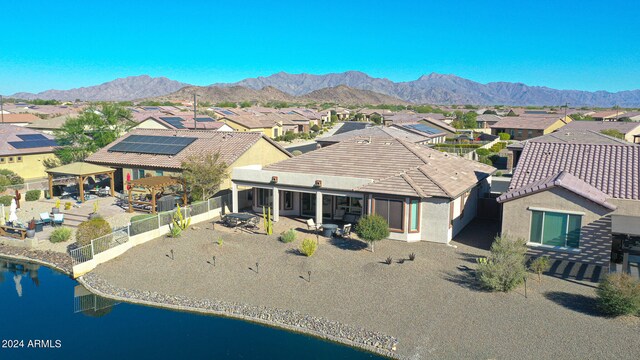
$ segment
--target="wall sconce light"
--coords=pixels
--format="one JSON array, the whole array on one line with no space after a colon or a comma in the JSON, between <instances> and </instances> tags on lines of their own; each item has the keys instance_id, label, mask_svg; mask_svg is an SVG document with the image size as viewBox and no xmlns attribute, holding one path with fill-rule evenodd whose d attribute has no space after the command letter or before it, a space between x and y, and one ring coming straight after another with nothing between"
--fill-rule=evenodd
<instances>
[{"instance_id":1,"label":"wall sconce light","mask_svg":"<svg viewBox=\"0 0 640 360\"><path fill-rule=\"evenodd\" d=\"M317 187L322 187L322 180L315 180L314 186Z\"/></svg>"},{"instance_id":2,"label":"wall sconce light","mask_svg":"<svg viewBox=\"0 0 640 360\"><path fill-rule=\"evenodd\" d=\"M271 183L278 183L278 176L272 176L271 181Z\"/></svg>"}]
</instances>

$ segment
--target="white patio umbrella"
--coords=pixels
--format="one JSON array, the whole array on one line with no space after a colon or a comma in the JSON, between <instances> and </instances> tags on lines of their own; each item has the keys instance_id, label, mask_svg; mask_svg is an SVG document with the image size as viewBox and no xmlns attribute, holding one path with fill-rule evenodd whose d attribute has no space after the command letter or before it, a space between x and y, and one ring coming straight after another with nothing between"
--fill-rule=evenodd
<instances>
[{"instance_id":1,"label":"white patio umbrella","mask_svg":"<svg viewBox=\"0 0 640 360\"><path fill-rule=\"evenodd\" d=\"M18 218L16 214L17 208L16 200L14 199L13 198L10 207L10 209L9 222L13 222L18 220Z\"/></svg>"}]
</instances>

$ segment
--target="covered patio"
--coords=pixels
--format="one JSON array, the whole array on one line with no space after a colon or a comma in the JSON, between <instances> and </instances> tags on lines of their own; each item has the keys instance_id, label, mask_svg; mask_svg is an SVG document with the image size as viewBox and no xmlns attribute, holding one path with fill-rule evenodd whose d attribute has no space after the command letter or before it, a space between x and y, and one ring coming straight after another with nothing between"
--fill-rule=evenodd
<instances>
[{"instance_id":1,"label":"covered patio","mask_svg":"<svg viewBox=\"0 0 640 360\"><path fill-rule=\"evenodd\" d=\"M76 162L46 170L48 174L48 184L50 197L53 197L53 182L55 176L72 176L76 178L78 185L79 194L78 199L81 203L85 202L84 181L91 176L102 175L107 175L110 179L110 185L109 189L110 196L114 196L114 177L115 169L109 167L82 162Z\"/></svg>"},{"instance_id":2,"label":"covered patio","mask_svg":"<svg viewBox=\"0 0 640 360\"><path fill-rule=\"evenodd\" d=\"M188 204L186 181L184 179L168 176L152 176L133 180L127 181L128 200L129 207L128 212L133 212L134 210L149 212L153 214L157 214L157 196L163 193L165 188L173 186L182 186L182 192L181 198L183 206ZM144 198L138 197L134 198L133 192L141 192L145 194ZM150 199L147 199L147 195L150 195Z\"/></svg>"}]
</instances>

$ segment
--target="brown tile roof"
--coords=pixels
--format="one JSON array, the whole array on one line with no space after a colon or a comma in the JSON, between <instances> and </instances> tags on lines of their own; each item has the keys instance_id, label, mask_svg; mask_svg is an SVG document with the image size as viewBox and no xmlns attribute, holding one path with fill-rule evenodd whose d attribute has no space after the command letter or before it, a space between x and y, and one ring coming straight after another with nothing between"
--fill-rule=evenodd
<instances>
[{"instance_id":1,"label":"brown tile roof","mask_svg":"<svg viewBox=\"0 0 640 360\"><path fill-rule=\"evenodd\" d=\"M455 133L456 129L443 121L441 121L445 119L444 115L440 114L396 114L389 116L385 116L385 120L391 120L393 124L399 124L412 123L425 122L450 132Z\"/></svg>"},{"instance_id":2,"label":"brown tile roof","mask_svg":"<svg viewBox=\"0 0 640 360\"><path fill-rule=\"evenodd\" d=\"M21 155L53 152L56 148L50 146L34 148L28 148L18 149L13 147L9 142L19 142L24 141L16 135L32 135L39 134L49 139L54 140L53 136L31 129L25 127L9 124L0 124L0 156L15 155Z\"/></svg>"},{"instance_id":3,"label":"brown tile roof","mask_svg":"<svg viewBox=\"0 0 640 360\"><path fill-rule=\"evenodd\" d=\"M80 115L76 114L69 114L47 119L40 119L29 124L25 127L36 129L42 129L53 130L61 128L64 124L69 118L76 118Z\"/></svg>"},{"instance_id":4,"label":"brown tile roof","mask_svg":"<svg viewBox=\"0 0 640 360\"><path fill-rule=\"evenodd\" d=\"M27 113L25 114L21 113L19 114L5 114L3 115L3 119L4 123L31 123L40 119L39 117L33 114Z\"/></svg>"},{"instance_id":5,"label":"brown tile roof","mask_svg":"<svg viewBox=\"0 0 640 360\"><path fill-rule=\"evenodd\" d=\"M593 118L601 118L614 117L617 115L625 114L624 113L624 111L619 111L612 110L608 111L603 111L592 113L590 116Z\"/></svg>"},{"instance_id":6,"label":"brown tile roof","mask_svg":"<svg viewBox=\"0 0 640 360\"><path fill-rule=\"evenodd\" d=\"M618 207L606 201L611 197L598 189L578 178L566 171L563 170L558 173L542 179L535 181L520 188L512 190L500 196L497 201L501 203L523 197L540 192L556 187L561 187L565 189L613 211Z\"/></svg>"},{"instance_id":7,"label":"brown tile roof","mask_svg":"<svg viewBox=\"0 0 640 360\"><path fill-rule=\"evenodd\" d=\"M619 131L625 134L634 130L640 127L640 123L636 122L603 121L573 121L562 128L565 130L587 130L600 131L610 129L614 129Z\"/></svg>"},{"instance_id":8,"label":"brown tile roof","mask_svg":"<svg viewBox=\"0 0 640 360\"><path fill-rule=\"evenodd\" d=\"M106 165L123 166L135 166L169 169L180 169L182 162L192 155L212 154L219 151L222 159L226 164L231 164L261 139L265 139L286 154L290 155L285 149L262 134L257 132L230 132L198 130L144 129L135 129L87 158L87 162ZM132 135L167 136L189 137L198 138L175 156L134 153L110 152L109 148Z\"/></svg>"},{"instance_id":9,"label":"brown tile roof","mask_svg":"<svg viewBox=\"0 0 640 360\"><path fill-rule=\"evenodd\" d=\"M527 143L534 142L559 143L590 144L614 144L633 146L633 144L622 139L615 138L601 133L599 131L587 130L572 130L567 128L574 122L572 122L555 132L508 145L508 149L522 149Z\"/></svg>"},{"instance_id":10,"label":"brown tile roof","mask_svg":"<svg viewBox=\"0 0 640 360\"><path fill-rule=\"evenodd\" d=\"M543 130L554 124L559 120L561 120L562 116L554 115L523 115L516 117L506 117L489 127L499 129L522 129Z\"/></svg>"},{"instance_id":11,"label":"brown tile roof","mask_svg":"<svg viewBox=\"0 0 640 360\"><path fill-rule=\"evenodd\" d=\"M366 192L417 197L440 197L455 198L497 170L493 167L456 156L434 150L427 147L387 136L372 136L368 139L354 138L265 167L266 170L336 176L342 176L367 179L373 182L353 190Z\"/></svg>"},{"instance_id":12,"label":"brown tile roof","mask_svg":"<svg viewBox=\"0 0 640 360\"><path fill-rule=\"evenodd\" d=\"M250 115L246 114L240 115L228 115L220 119L225 120L226 119L241 125L249 129L270 128L276 126L277 119L276 121L273 116L276 115L272 113L261 115ZM281 121L284 119L278 119Z\"/></svg>"},{"instance_id":13,"label":"brown tile roof","mask_svg":"<svg viewBox=\"0 0 640 360\"><path fill-rule=\"evenodd\" d=\"M363 129L355 130L327 137L316 139L316 142L323 144L326 143L336 143L354 138L367 139L372 136L381 137L385 137L405 140L412 143L418 143L428 141L431 137L397 127L370 126Z\"/></svg>"},{"instance_id":14,"label":"brown tile roof","mask_svg":"<svg viewBox=\"0 0 640 360\"><path fill-rule=\"evenodd\" d=\"M589 144L528 142L525 146L509 187L509 192L522 188L540 180L559 173L564 170L613 198L640 200L640 146L629 144Z\"/></svg>"}]
</instances>

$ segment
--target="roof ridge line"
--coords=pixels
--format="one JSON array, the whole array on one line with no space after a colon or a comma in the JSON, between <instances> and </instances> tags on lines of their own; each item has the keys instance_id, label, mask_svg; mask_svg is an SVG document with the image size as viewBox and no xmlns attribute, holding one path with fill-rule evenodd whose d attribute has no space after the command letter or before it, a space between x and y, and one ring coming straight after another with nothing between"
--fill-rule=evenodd
<instances>
[{"instance_id":1,"label":"roof ridge line","mask_svg":"<svg viewBox=\"0 0 640 360\"><path fill-rule=\"evenodd\" d=\"M401 178L403 178L416 192L421 198L425 198L426 196L422 190L411 178L406 172L400 174Z\"/></svg>"},{"instance_id":2,"label":"roof ridge line","mask_svg":"<svg viewBox=\"0 0 640 360\"><path fill-rule=\"evenodd\" d=\"M453 198L453 194L446 190L441 184L428 174L427 173L422 167L417 167L417 170L421 172L424 175L430 180L440 189L446 194L450 197Z\"/></svg>"}]
</instances>

